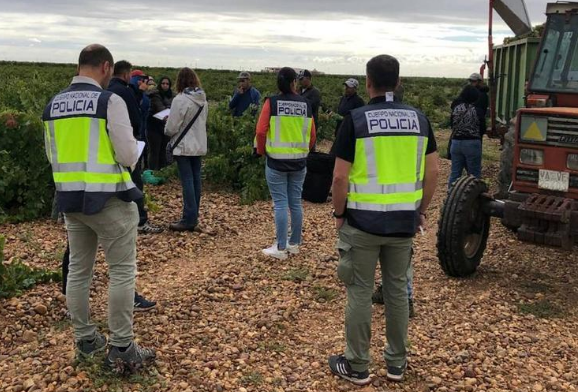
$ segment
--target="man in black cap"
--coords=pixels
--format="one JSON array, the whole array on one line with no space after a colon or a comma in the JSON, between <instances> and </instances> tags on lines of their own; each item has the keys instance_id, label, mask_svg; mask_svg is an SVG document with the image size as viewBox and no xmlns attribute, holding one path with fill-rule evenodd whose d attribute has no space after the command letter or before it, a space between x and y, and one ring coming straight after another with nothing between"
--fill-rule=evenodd
<instances>
[{"instance_id":1,"label":"man in black cap","mask_svg":"<svg viewBox=\"0 0 578 392\"><path fill-rule=\"evenodd\" d=\"M301 90L300 91L300 95L306 99L311 104L312 108L313 118L316 125L318 125L318 114L319 108L321 104L321 94L318 88L314 87L311 80L312 76L311 72L307 70L302 70L299 74L298 78L300 83Z\"/></svg>"},{"instance_id":2,"label":"man in black cap","mask_svg":"<svg viewBox=\"0 0 578 392\"><path fill-rule=\"evenodd\" d=\"M356 79L350 78L344 82L344 94L341 98L338 108L338 115L345 116L352 110L366 105L362 98L358 95L357 91L359 83Z\"/></svg>"},{"instance_id":3,"label":"man in black cap","mask_svg":"<svg viewBox=\"0 0 578 392\"><path fill-rule=\"evenodd\" d=\"M483 79L480 73L472 73L468 80L469 84L477 88L479 92L479 97L475 104L475 106L482 110L484 118L485 118L488 109L489 103L489 98L488 96L489 88L483 84Z\"/></svg>"},{"instance_id":4,"label":"man in black cap","mask_svg":"<svg viewBox=\"0 0 578 392\"><path fill-rule=\"evenodd\" d=\"M339 104L337 113L342 117L346 115L352 110L364 106L365 104L364 100L358 95L357 91L359 84L358 79L350 78L344 82L344 94L341 98ZM340 119L336 122L335 137L337 137L337 133L341 124L342 120Z\"/></svg>"}]
</instances>

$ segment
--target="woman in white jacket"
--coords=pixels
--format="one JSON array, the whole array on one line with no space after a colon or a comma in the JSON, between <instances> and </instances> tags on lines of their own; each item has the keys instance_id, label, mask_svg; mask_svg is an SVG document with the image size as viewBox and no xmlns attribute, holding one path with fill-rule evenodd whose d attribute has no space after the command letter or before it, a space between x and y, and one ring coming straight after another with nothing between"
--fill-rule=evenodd
<instances>
[{"instance_id":1,"label":"woman in white jacket","mask_svg":"<svg viewBox=\"0 0 578 392\"><path fill-rule=\"evenodd\" d=\"M196 73L191 69L185 67L179 71L176 82L177 95L173 100L170 112L165 128L165 135L171 137L171 144L173 144L200 109L200 114L185 136L174 149L173 154L178 166L179 176L181 180L183 191L183 213L180 221L170 224L169 229L176 231L193 231L198 224L199 210L201 195L201 157L207 154L207 143L206 124L208 112L208 106L205 93L201 87L201 83Z\"/></svg>"}]
</instances>

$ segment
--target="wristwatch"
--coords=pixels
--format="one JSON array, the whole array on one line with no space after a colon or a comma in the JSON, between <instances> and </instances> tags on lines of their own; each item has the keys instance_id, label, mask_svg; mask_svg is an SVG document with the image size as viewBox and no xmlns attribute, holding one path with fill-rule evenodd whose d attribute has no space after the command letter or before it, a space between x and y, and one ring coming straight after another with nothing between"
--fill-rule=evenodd
<instances>
[{"instance_id":1,"label":"wristwatch","mask_svg":"<svg viewBox=\"0 0 578 392\"><path fill-rule=\"evenodd\" d=\"M346 213L346 211L345 211L341 214L336 214L336 212L334 209L332 212L333 217L337 219L341 219L345 217Z\"/></svg>"}]
</instances>

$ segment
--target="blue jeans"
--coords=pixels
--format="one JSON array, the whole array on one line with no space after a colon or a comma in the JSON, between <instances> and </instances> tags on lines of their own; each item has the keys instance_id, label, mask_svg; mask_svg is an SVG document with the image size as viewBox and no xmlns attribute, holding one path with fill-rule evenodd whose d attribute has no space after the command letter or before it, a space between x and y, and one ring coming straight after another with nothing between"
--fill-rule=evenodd
<instances>
[{"instance_id":1,"label":"blue jeans","mask_svg":"<svg viewBox=\"0 0 578 392\"><path fill-rule=\"evenodd\" d=\"M198 224L199 207L201 196L201 156L174 156L177 163L179 175L183 190L183 210L181 222L187 225L193 226Z\"/></svg>"},{"instance_id":2,"label":"blue jeans","mask_svg":"<svg viewBox=\"0 0 578 392\"><path fill-rule=\"evenodd\" d=\"M300 171L286 172L277 171L266 166L266 180L274 203L276 234L278 249L282 250L286 249L288 233L288 213L290 210L291 220L291 237L288 242L292 245L299 245L301 242L302 230L303 212L301 198L303 185L306 174L306 168Z\"/></svg>"},{"instance_id":3,"label":"blue jeans","mask_svg":"<svg viewBox=\"0 0 578 392\"><path fill-rule=\"evenodd\" d=\"M452 140L450 151L451 155L451 172L448 184L448 189L460 178L464 169L466 169L467 174L480 178L481 176L482 152L482 144L481 140Z\"/></svg>"}]
</instances>

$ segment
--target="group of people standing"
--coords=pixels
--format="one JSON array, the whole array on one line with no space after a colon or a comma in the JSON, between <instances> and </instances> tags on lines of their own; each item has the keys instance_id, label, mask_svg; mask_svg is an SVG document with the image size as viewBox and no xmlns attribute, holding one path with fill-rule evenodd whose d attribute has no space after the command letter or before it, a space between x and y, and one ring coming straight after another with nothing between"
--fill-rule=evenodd
<instances>
[{"instance_id":1,"label":"group of people standing","mask_svg":"<svg viewBox=\"0 0 578 392\"><path fill-rule=\"evenodd\" d=\"M188 123L196 113L195 109L203 108L195 123L180 142L171 151L176 160L183 189L183 212L180 220L171 224L168 229L177 231L192 230L197 226L201 189L200 157L206 154L207 149L206 132L206 123L208 108L206 97L197 74L189 68L183 68L178 74L176 84L176 94L174 93L171 79L166 76L160 77L157 86L151 78L140 70L132 70L132 64L122 59L114 64L113 76L107 89L121 97L126 105L134 138L145 143L146 151L130 171L132 181L141 192L143 192L143 178L150 178L150 173L143 173L141 169L159 170L167 165L167 146L172 137L179 133L183 125ZM139 212L139 220L138 231L142 233L159 233L164 229L149 222L143 197L136 200Z\"/></svg>"},{"instance_id":2,"label":"group of people standing","mask_svg":"<svg viewBox=\"0 0 578 392\"><path fill-rule=\"evenodd\" d=\"M142 347L133 340L133 301L136 271L136 236L140 221L137 204L142 203L142 187L134 173L140 158L136 112L131 116L128 102L143 105L128 85L134 77L138 87L146 81L132 70L128 62L114 63L111 53L102 45L94 44L83 49L79 57L78 74L67 88L51 99L44 112L46 152L52 167L58 210L64 214L70 247L70 263L66 297L73 326L77 353L81 358L109 348L105 363L113 369L134 371L155 359L155 350ZM344 82L346 93L340 104L343 120L338 130L334 151L336 158L333 180L333 215L339 235L338 247L340 259L337 274L347 289L345 326L346 348L343 354L330 356L328 363L331 372L358 385L369 384L372 292L377 261L381 265L388 343L385 352L388 380L402 381L407 366L408 282L413 238L419 228L426 225L427 213L437 182L437 148L430 122L424 114L400 101L399 62L392 56L380 55L371 59L366 66L366 86L370 100L366 106L356 95L358 80L350 79ZM315 116L321 96L310 83L311 75L285 66L276 74L279 94L264 99L256 129L256 153L265 157L265 171L275 210L276 241L263 254L282 260L298 252L302 241L303 214L301 196L308 154L314 148L316 136ZM207 151L206 128L208 105L197 74L188 67L178 72L175 97L167 92L171 89L170 79L160 78L161 87L151 95L149 114L170 106L170 112L145 133L160 131L168 137L167 160L175 156L183 189L183 211L181 220L171 225L172 230L195 230L198 224L201 158ZM91 320L89 309L89 290L97 247L101 245L109 268L109 319L110 345ZM232 114L239 115L258 102L259 92L250 85L250 74L240 73L238 88L231 102Z\"/></svg>"}]
</instances>

